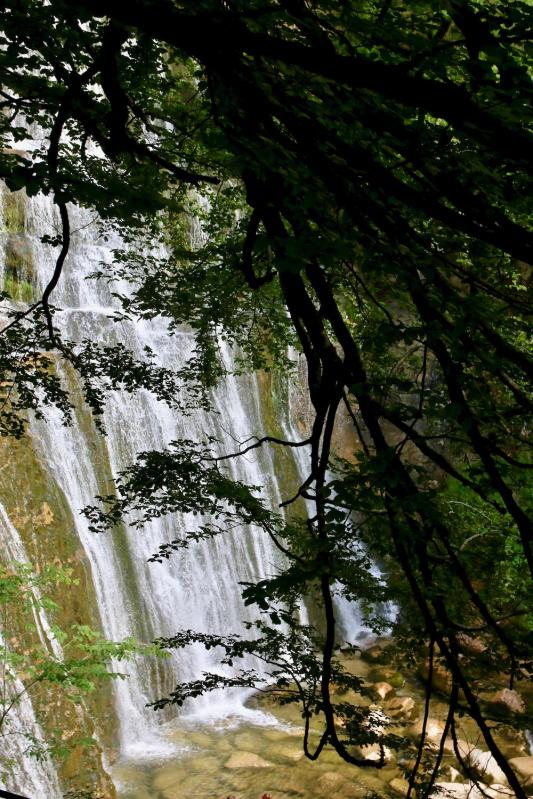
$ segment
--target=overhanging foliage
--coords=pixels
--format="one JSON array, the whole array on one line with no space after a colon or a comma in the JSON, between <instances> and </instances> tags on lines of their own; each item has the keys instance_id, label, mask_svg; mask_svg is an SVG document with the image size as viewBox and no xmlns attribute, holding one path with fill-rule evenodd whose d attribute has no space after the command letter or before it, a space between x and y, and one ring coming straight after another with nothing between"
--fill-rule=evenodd
<instances>
[{"instance_id":1,"label":"overhanging foliage","mask_svg":"<svg viewBox=\"0 0 533 799\"><path fill-rule=\"evenodd\" d=\"M300 698L322 714L325 729L315 757L326 742L357 765L377 765L354 757L331 696L335 642L334 583L367 600L380 593L354 543L363 541L371 555L387 557L391 575L386 594L403 602L397 633L408 649L423 640L437 648L452 677L448 732L458 711L470 715L517 796L525 794L497 742L478 691L504 671L512 686L531 673L531 573L533 569L530 474L531 352L529 295L532 262L527 170L531 152L530 115L532 94L526 46L530 33L529 4L451 0L444 3L259 1L37 2L4 3L0 54L4 145L0 173L10 189L52 192L60 212L62 232L56 270L41 300L12 319L0 354L7 376L6 410L33 407L36 388L44 386L48 402L68 402L39 361L14 357L14 346L35 354L49 349L75 362L70 345L59 340L49 300L69 251L68 201L93 207L132 239L132 252L114 265L110 276L127 276L136 288L124 312L149 317L161 314L192 325L197 334L197 356L180 376L212 384L219 375L214 341L221 334L244 353L242 366L279 368L291 342L305 354L314 424L307 445L310 472L299 492L314 502L315 513L307 524L285 529L240 485L231 490L207 453L206 507L221 497L266 525L292 563L286 574L247 592L253 602L291 604L312 585L319 585L324 621L315 677L307 670ZM186 450L158 456L159 486L142 482L150 453L124 477L112 518L132 506L149 514L166 510L152 503L182 490ZM340 406L350 415L360 442L356 459L330 475L332 438ZM461 635L475 631L486 645L483 678L461 650ZM170 257L156 260L134 245L145 229L164 238ZM32 121L45 129L42 151L29 154L14 149ZM168 394L167 377L132 367L131 387L144 384ZM104 374L94 350L83 361L88 385ZM192 246L185 226L192 211L202 227L203 239ZM295 665L303 664L299 631L288 616Z\"/></svg>"}]
</instances>

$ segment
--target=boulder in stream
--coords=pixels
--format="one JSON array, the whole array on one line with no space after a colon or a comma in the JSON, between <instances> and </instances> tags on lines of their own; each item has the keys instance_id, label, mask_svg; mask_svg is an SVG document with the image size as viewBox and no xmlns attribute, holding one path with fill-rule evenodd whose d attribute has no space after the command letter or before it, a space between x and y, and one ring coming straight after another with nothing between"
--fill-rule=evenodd
<instances>
[{"instance_id":1,"label":"boulder in stream","mask_svg":"<svg viewBox=\"0 0 533 799\"><path fill-rule=\"evenodd\" d=\"M445 725L443 721L429 717L426 724L425 737L426 743L427 745L437 747L440 742L444 729ZM413 724L406 730L406 734L418 739L422 735L423 725L423 719L420 719Z\"/></svg>"},{"instance_id":2,"label":"boulder in stream","mask_svg":"<svg viewBox=\"0 0 533 799\"><path fill-rule=\"evenodd\" d=\"M385 664L388 660L388 656L381 644L376 643L365 649L361 650L361 659L369 663L374 663Z\"/></svg>"},{"instance_id":3,"label":"boulder in stream","mask_svg":"<svg viewBox=\"0 0 533 799\"><path fill-rule=\"evenodd\" d=\"M529 755L527 756L522 756L513 758L509 761L511 766L518 776L528 793L533 793L533 755Z\"/></svg>"},{"instance_id":4,"label":"boulder in stream","mask_svg":"<svg viewBox=\"0 0 533 799\"><path fill-rule=\"evenodd\" d=\"M466 760L471 767L484 783L488 782L492 783L503 784L507 782L505 775L490 752L476 748L472 748L469 752Z\"/></svg>"},{"instance_id":5,"label":"boulder in stream","mask_svg":"<svg viewBox=\"0 0 533 799\"><path fill-rule=\"evenodd\" d=\"M432 670L431 685L434 691L437 693L448 696L451 690L452 682L451 674L445 665L436 660L433 664ZM426 684L429 679L429 666L427 660L418 665L417 670L418 675Z\"/></svg>"},{"instance_id":6,"label":"boulder in stream","mask_svg":"<svg viewBox=\"0 0 533 799\"><path fill-rule=\"evenodd\" d=\"M414 698L407 696L402 696L393 698L387 701L384 706L384 710L391 719L405 721L411 718L415 711L416 704Z\"/></svg>"},{"instance_id":7,"label":"boulder in stream","mask_svg":"<svg viewBox=\"0 0 533 799\"><path fill-rule=\"evenodd\" d=\"M239 751L231 755L224 765L228 769L251 768L268 768L274 765L253 752Z\"/></svg>"},{"instance_id":8,"label":"boulder in stream","mask_svg":"<svg viewBox=\"0 0 533 799\"><path fill-rule=\"evenodd\" d=\"M508 688L504 688L489 696L483 697L484 703L488 709L497 714L510 715L519 715L525 713L525 703L522 697L517 691Z\"/></svg>"},{"instance_id":9,"label":"boulder in stream","mask_svg":"<svg viewBox=\"0 0 533 799\"><path fill-rule=\"evenodd\" d=\"M392 779L389 783L389 787L392 792L397 795L403 797L407 795L409 784L407 780L400 777Z\"/></svg>"},{"instance_id":10,"label":"boulder in stream","mask_svg":"<svg viewBox=\"0 0 533 799\"><path fill-rule=\"evenodd\" d=\"M439 782L434 784L434 789L431 796L440 799L484 799L482 792L473 782L460 783L454 782Z\"/></svg>"},{"instance_id":11,"label":"boulder in stream","mask_svg":"<svg viewBox=\"0 0 533 799\"><path fill-rule=\"evenodd\" d=\"M385 681L381 681L373 684L370 689L373 695L377 699L384 700L388 698L392 698L395 694L395 688L389 683Z\"/></svg>"},{"instance_id":12,"label":"boulder in stream","mask_svg":"<svg viewBox=\"0 0 533 799\"><path fill-rule=\"evenodd\" d=\"M361 758L372 761L379 761L381 757L381 746L377 743L373 743L356 747L356 755ZM391 749L386 746L382 746L383 750L384 762L387 763L391 761L393 757Z\"/></svg>"}]
</instances>

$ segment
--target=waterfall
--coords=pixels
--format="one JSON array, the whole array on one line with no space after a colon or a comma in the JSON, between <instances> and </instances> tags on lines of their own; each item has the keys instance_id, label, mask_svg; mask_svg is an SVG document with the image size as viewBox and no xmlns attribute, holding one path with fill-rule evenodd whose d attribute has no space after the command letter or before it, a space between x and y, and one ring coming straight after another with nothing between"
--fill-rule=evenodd
<instances>
[{"instance_id":1,"label":"waterfall","mask_svg":"<svg viewBox=\"0 0 533 799\"><path fill-rule=\"evenodd\" d=\"M7 715L0 737L0 781L11 791L17 791L29 796L44 796L48 799L59 799L62 795L57 774L49 758L38 759L28 756L29 741L26 735L31 735L39 742L44 743L43 732L37 720L30 697L25 693L22 681L12 674L9 682L2 686L3 702L9 703L10 699L19 694L20 698ZM0 502L0 540L2 559L7 563L28 563L28 558L25 549L18 533L6 513L4 506ZM53 635L44 610L40 607L34 611L36 626L44 646L49 646L55 654L60 654L60 648ZM0 648L10 645L3 638L0 627ZM7 688L7 696L3 693Z\"/></svg>"},{"instance_id":2,"label":"waterfall","mask_svg":"<svg viewBox=\"0 0 533 799\"><path fill-rule=\"evenodd\" d=\"M57 409L46 409L45 419L31 418L30 435L41 464L59 488L72 512L76 533L89 564L102 630L107 637L116 641L130 635L147 642L158 636L170 636L180 628L216 634L247 633L245 622L254 619L256 611L242 603L238 582L251 582L272 575L280 565L280 556L264 531L253 527L241 528L205 542L197 542L162 564L146 562L159 546L199 527L201 520L193 516L176 514L150 521L142 531L132 529L94 535L80 509L93 503L96 494L107 493L114 477L134 460L139 451L164 449L173 439L203 440L210 435L220 441L221 452L235 451L237 442L264 433L258 379L253 375L237 378L231 375L233 355L223 341L218 344L229 374L213 394L213 414L199 408L185 418L144 390L132 395L117 391L110 392L103 416L105 437L97 431L72 368L57 362L56 371L74 399L75 424L66 427ZM122 344L142 360L146 346L156 353L160 366L176 370L186 365L195 343L189 329L179 329L170 336L166 320L113 321L119 306L107 282L86 279L112 258L112 251L123 246L119 236L111 232L102 238L93 213L70 206L71 245L60 282L51 299L58 310L53 321L67 340L78 342L86 339L109 345ZM118 722L119 753L124 757L164 756L177 750L166 734L166 728L176 722L171 713L162 714L145 707L179 682L200 678L203 672L219 672L218 653L196 645L172 654L165 663L141 656L126 664L115 664L117 670L129 673L128 679L113 682L114 709ZM56 250L40 241L43 235L55 236L60 229L58 213L50 197L39 196L25 200L23 234L18 234L28 251L35 297L39 297L53 273ZM272 453L265 447L229 462L232 477L248 484L263 486L263 498L275 508L287 495L287 487L278 484ZM183 706L180 719L213 720L231 715L253 718L256 723L271 723L271 717L245 707L246 690L218 691ZM297 465L302 474L306 472L305 453L296 449ZM112 290L127 294L128 287L120 283ZM31 150L36 145L31 141L19 145ZM291 438L298 435L287 428Z\"/></svg>"},{"instance_id":3,"label":"waterfall","mask_svg":"<svg viewBox=\"0 0 533 799\"><path fill-rule=\"evenodd\" d=\"M252 619L255 611L243 605L237 581L252 581L274 573L280 558L266 534L257 528L240 529L206 542L197 542L162 564L147 564L147 559L161 544L179 536L181 530L198 528L200 521L195 517L178 515L152 520L143 531L128 530L123 534L93 534L80 512L113 476L130 464L140 450L163 449L171 440L217 438L223 451L234 451L236 443L262 431L256 379L228 377L214 394L214 414L198 409L184 418L143 390L133 395L111 392L102 418L108 435L102 437L95 429L71 370L59 364L58 373L76 395L75 424L65 428L56 409L48 409L45 420L31 420L31 434L41 461L59 486L73 512L77 533L89 562L104 635L116 641L131 634L145 642L156 636L169 636L181 628L213 633L245 633L243 621ZM60 285L54 293L55 323L66 338L74 342L86 338L109 344L121 343L141 358L147 345L158 355L160 365L177 370L186 363L194 345L191 333L183 329L170 337L165 320L114 323L110 318L118 307L106 282L84 279L111 258L111 250L122 245L118 238L107 242L99 238L90 213L70 207L72 242ZM134 757L171 751L161 732L162 716L145 706L177 682L199 678L204 671L218 671L217 653L193 646L174 654L161 665L142 657L117 669L129 672L128 680L114 682L121 755ZM49 198L37 197L27 201L26 230L31 249L36 294L41 293L52 272L54 251L39 239L44 233L53 234L58 225L57 212ZM268 452L256 452L230 463L232 476L249 484L269 486L264 498L277 501L281 493L273 477L273 465ZM199 718L217 718L230 714L252 715L243 705L247 691L217 692L183 707L186 715ZM221 342L220 347L227 366L231 368L232 354ZM257 722L268 720L256 711Z\"/></svg>"},{"instance_id":4,"label":"waterfall","mask_svg":"<svg viewBox=\"0 0 533 799\"><path fill-rule=\"evenodd\" d=\"M305 359L295 350L291 348L289 355L296 365L295 375L288 381L287 414L285 418L280 420L284 430L285 437L295 441L309 434L311 425L309 420L314 416L307 385L307 373ZM360 603L343 595L341 591L341 586L338 582L333 588L337 627L336 634L338 644L360 644L374 637L374 633L365 621L364 615ZM309 474L310 466L307 448L295 448L292 452L296 465L300 482L303 483ZM392 601L379 608L385 619L392 625L397 615L398 609ZM377 563L372 561L370 571L372 576L378 580L383 579L383 575ZM308 429L303 433L297 430L295 421L298 417ZM307 511L310 516L315 512L311 501L305 500ZM358 541L354 541L354 550L361 549L363 545Z\"/></svg>"}]
</instances>

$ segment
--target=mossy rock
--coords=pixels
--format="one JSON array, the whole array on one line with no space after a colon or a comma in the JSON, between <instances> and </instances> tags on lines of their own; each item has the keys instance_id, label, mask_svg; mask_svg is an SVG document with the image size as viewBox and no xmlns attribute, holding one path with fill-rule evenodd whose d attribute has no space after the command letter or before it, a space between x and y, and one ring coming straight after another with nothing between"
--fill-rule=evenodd
<instances>
[{"instance_id":1,"label":"mossy rock","mask_svg":"<svg viewBox=\"0 0 533 799\"><path fill-rule=\"evenodd\" d=\"M3 214L4 230L9 233L24 233L26 222L26 210L27 198L23 189L15 192L4 191L3 200Z\"/></svg>"},{"instance_id":2,"label":"mossy rock","mask_svg":"<svg viewBox=\"0 0 533 799\"><path fill-rule=\"evenodd\" d=\"M8 292L13 300L30 302L33 295L32 283L33 277L33 257L31 247L26 236L19 234L10 234L6 240L4 252L4 282L3 289Z\"/></svg>"},{"instance_id":3,"label":"mossy rock","mask_svg":"<svg viewBox=\"0 0 533 799\"><path fill-rule=\"evenodd\" d=\"M373 664L385 664L390 661L390 656L384 647L379 644L375 644L367 648L361 650L361 659L366 662Z\"/></svg>"},{"instance_id":4,"label":"mossy rock","mask_svg":"<svg viewBox=\"0 0 533 799\"><path fill-rule=\"evenodd\" d=\"M391 667L383 666L377 666L368 673L368 681L374 683L385 682L390 684L394 689L401 689L405 683L405 678L400 672Z\"/></svg>"},{"instance_id":5,"label":"mossy rock","mask_svg":"<svg viewBox=\"0 0 533 799\"><path fill-rule=\"evenodd\" d=\"M433 663L431 683L432 689L438 694L448 697L451 691L452 683L452 678L451 674L444 664L437 661ZM429 667L427 661L424 661L417 666L417 674L424 683L427 683L429 679Z\"/></svg>"},{"instance_id":6,"label":"mossy rock","mask_svg":"<svg viewBox=\"0 0 533 799\"><path fill-rule=\"evenodd\" d=\"M7 292L14 301L29 303L33 300L33 287L26 280L19 281L6 277L4 280L3 290Z\"/></svg>"},{"instance_id":7,"label":"mossy rock","mask_svg":"<svg viewBox=\"0 0 533 799\"><path fill-rule=\"evenodd\" d=\"M62 492L36 454L31 436L27 435L19 441L9 437L0 439L0 461L3 466L0 476L0 497L8 516L18 531L34 569L39 570L49 563L71 567L79 584L70 586L68 601L64 603L60 585L50 597L58 603L57 624L67 630L74 624L87 624L93 627L99 627L97 605L88 564L80 558L80 544L75 532L75 524L72 512ZM68 729L73 735L73 740L81 735L86 738L92 738L94 733L94 718L108 719L111 687L108 685L86 698L88 712L80 717L59 688L44 692L42 696L35 696L34 706L38 717L45 730ZM107 797L115 795L108 777L102 769L100 747L96 745L82 749L74 746L60 769L60 775L68 787L77 788L86 782L105 788Z\"/></svg>"}]
</instances>

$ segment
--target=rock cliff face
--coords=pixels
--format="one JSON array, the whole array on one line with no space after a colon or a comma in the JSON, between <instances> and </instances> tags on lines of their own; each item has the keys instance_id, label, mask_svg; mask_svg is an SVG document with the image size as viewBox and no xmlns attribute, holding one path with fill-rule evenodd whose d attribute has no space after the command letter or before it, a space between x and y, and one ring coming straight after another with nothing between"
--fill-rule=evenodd
<instances>
[{"instance_id":1,"label":"rock cliff face","mask_svg":"<svg viewBox=\"0 0 533 799\"><path fill-rule=\"evenodd\" d=\"M0 549L0 561L10 567L14 549L8 546L7 536L17 536L16 551L24 554L22 560L31 564L34 571L41 572L47 564L65 565L72 569L73 583L66 598L60 589L50 598L57 603L58 611L53 621L66 630L73 624L81 624L99 628L100 621L90 569L76 533L74 513L61 489L47 468L47 462L36 449L34 436L30 432L18 440L8 436L0 436L0 500L3 511L3 545ZM0 217L0 289L9 293L18 308L31 301L37 284L32 243L32 222L28 215L29 201L23 192L9 193L4 187L1 192L2 210ZM39 764L24 754L21 763L11 776L6 776L11 788L35 794L44 779L48 796L60 795L55 770L63 783L96 788L105 798L116 795L111 782L102 765L100 746L95 741L92 747L72 747L61 764ZM103 706L110 701L110 694L103 691L99 697L89 698L84 705L72 705L58 687L34 693L32 710L13 709L13 713L25 713L24 729L31 733L33 723L46 736L47 730L62 728L65 741L80 736L93 737L95 720ZM10 625L16 628L22 620L10 619ZM27 713L34 713L33 722Z\"/></svg>"}]
</instances>

